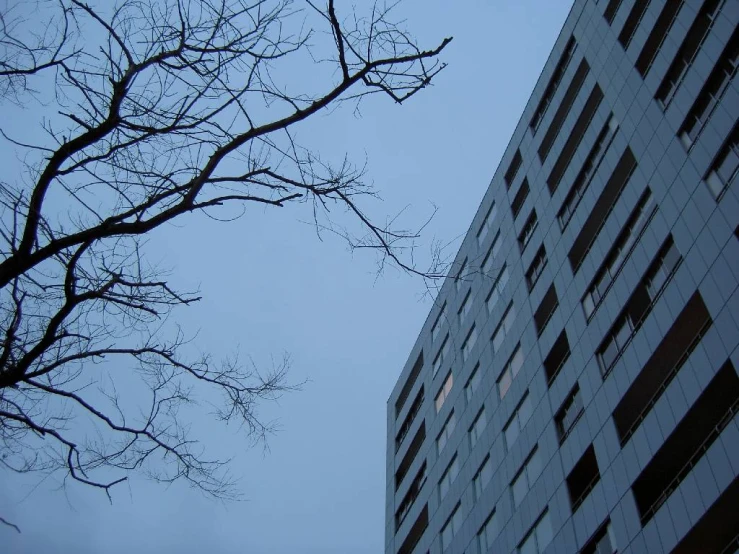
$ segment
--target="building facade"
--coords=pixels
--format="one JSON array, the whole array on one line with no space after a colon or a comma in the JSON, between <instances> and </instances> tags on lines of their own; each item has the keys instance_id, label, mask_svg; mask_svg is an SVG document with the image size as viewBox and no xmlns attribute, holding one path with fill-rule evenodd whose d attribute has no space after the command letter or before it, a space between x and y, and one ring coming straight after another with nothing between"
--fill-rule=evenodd
<instances>
[{"instance_id":1,"label":"building facade","mask_svg":"<svg viewBox=\"0 0 739 554\"><path fill-rule=\"evenodd\" d=\"M732 553L739 550L739 183L739 78L739 0L576 0L454 263L389 400L387 425L386 554L571 553Z\"/></svg>"}]
</instances>

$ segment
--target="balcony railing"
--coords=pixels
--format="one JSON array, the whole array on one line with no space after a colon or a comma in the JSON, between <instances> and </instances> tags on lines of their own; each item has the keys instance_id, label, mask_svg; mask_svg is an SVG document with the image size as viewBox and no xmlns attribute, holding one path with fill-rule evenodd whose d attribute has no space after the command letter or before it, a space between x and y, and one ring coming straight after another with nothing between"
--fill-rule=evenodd
<instances>
[{"instance_id":1,"label":"balcony railing","mask_svg":"<svg viewBox=\"0 0 739 554\"><path fill-rule=\"evenodd\" d=\"M578 509L585 499L592 491L597 483L600 481L600 474L596 474L593 478L588 484L584 490L577 499L573 502L572 507L572 511L573 513Z\"/></svg>"},{"instance_id":2,"label":"balcony railing","mask_svg":"<svg viewBox=\"0 0 739 554\"><path fill-rule=\"evenodd\" d=\"M641 517L641 523L643 527L656 513L661 506L678 487L688 474L697 464L723 430L731 421L736 413L739 412L739 400L736 400L728 409L720 421L716 424L708 435L683 467L665 489L658 498Z\"/></svg>"},{"instance_id":3,"label":"balcony railing","mask_svg":"<svg viewBox=\"0 0 739 554\"><path fill-rule=\"evenodd\" d=\"M622 447L627 443L636 430L644 420L684 364L688 359L697 345L704 336L712 324L712 320L708 319L680 358L669 371L656 391L652 396L644 408L643 408L634 422L624 434L620 442Z\"/></svg>"}]
</instances>

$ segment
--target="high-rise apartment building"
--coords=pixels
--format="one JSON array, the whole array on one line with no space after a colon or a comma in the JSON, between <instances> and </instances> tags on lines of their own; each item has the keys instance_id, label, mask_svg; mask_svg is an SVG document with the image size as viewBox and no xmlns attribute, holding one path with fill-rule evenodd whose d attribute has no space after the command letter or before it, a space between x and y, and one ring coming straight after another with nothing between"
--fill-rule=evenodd
<instances>
[{"instance_id":1,"label":"high-rise apartment building","mask_svg":"<svg viewBox=\"0 0 739 554\"><path fill-rule=\"evenodd\" d=\"M739 51L739 0L576 0L446 280L388 402L386 554L571 553L733 553L739 549L739 181L739 80L736 76Z\"/></svg>"}]
</instances>

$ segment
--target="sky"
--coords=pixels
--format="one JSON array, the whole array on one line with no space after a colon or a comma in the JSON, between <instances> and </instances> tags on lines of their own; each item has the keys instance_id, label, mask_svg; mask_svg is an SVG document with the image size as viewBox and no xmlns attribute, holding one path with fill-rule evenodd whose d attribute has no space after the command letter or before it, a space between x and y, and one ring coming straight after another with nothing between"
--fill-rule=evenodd
<instances>
[{"instance_id":1,"label":"sky","mask_svg":"<svg viewBox=\"0 0 739 554\"><path fill-rule=\"evenodd\" d=\"M375 258L326 235L321 241L298 210L253 208L235 222L221 223L202 217L188 218L153 235L149 245L152 256L173 270L173 279L185 288L199 288L204 300L177 315L178 322L197 334L197 348L225 356L237 350L264 365L288 352L292 361L290 380L306 384L259 411L263 418L278 420L280 430L268 439L268 448L249 448L236 429L218 427L201 429L217 450L229 453L245 499L237 502L217 502L180 483L166 487L137 476L114 492L112 505L100 492L73 485L61 489L59 480L22 479L0 471L0 515L22 527L22 534L0 525L0 548L3 552L148 553L378 553L384 551L386 402L433 302L420 279L389 268L378 276ZM436 205L438 210L420 242L421 255L435 240L450 244L448 254L453 256L476 211L571 6L572 0L404 0L398 12L423 47L431 48L448 36L455 37L441 58L448 66L430 86L401 107L379 96L362 104L360 115L348 107L320 114L299 132L302 143L335 159L345 155L368 165L368 174L384 201L370 204L371 213L392 215L407 207L409 221L423 221ZM295 76L310 78L310 68L298 67Z\"/></svg>"}]
</instances>

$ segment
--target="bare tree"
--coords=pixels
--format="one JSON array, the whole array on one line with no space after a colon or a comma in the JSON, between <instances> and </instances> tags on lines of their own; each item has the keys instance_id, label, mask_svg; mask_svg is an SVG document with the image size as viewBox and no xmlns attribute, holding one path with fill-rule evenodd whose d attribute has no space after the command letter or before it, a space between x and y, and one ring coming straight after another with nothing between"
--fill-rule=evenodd
<instances>
[{"instance_id":1,"label":"bare tree","mask_svg":"<svg viewBox=\"0 0 739 554\"><path fill-rule=\"evenodd\" d=\"M0 14L0 102L12 102L31 112L34 106L53 105L56 115L42 119L36 143L20 140L0 121L1 136L24 164L24 171L0 179L1 224L0 301L0 460L8 470L55 472L106 492L137 470L165 483L183 479L210 495L227 498L235 492L225 461L209 457L181 414L205 395L218 393L217 417L243 425L251 439L261 439L270 427L257 417L256 404L290 389L286 377L287 359L264 372L236 360L216 364L210 356L193 357L184 334L166 320L173 310L199 300L197 293L175 290L163 272L146 261L142 240L156 228L192 212L228 220L257 204L277 208L307 202L319 229L328 229L410 272L436 277L441 274L416 269L409 247L416 234L373 223L359 204L374 190L363 181L363 171L346 160L337 166L295 140L293 128L323 110L379 92L399 104L424 88L443 67L437 58L450 39L429 50L422 50L392 18L392 8L374 4L365 15L352 11L342 14L332 0L325 5L278 0L124 0L112 8L76 0L52 0L6 6ZM311 64L317 79L297 83L289 72L296 62ZM335 212L351 216L354 227L336 223ZM118 393L138 386L134 399Z\"/></svg>"}]
</instances>

